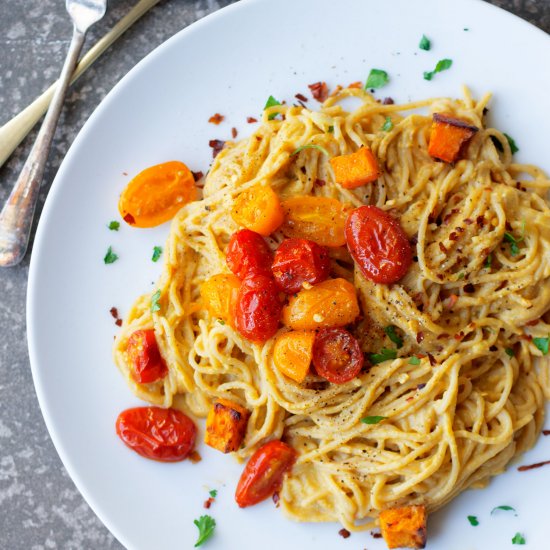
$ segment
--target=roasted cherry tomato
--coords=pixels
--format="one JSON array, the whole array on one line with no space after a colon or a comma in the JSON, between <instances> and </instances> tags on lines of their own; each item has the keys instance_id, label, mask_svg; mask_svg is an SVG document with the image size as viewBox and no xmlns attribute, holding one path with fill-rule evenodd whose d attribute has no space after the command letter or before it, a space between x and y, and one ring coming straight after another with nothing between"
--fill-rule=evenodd
<instances>
[{"instance_id":1,"label":"roasted cherry tomato","mask_svg":"<svg viewBox=\"0 0 550 550\"><path fill-rule=\"evenodd\" d=\"M127 409L119 414L116 423L116 432L125 444L143 457L164 462L172 462L184 460L194 448L196 434L196 427L192 420L179 410L149 406Z\"/></svg>"},{"instance_id":2,"label":"roasted cherry tomato","mask_svg":"<svg viewBox=\"0 0 550 550\"><path fill-rule=\"evenodd\" d=\"M388 284L395 283L405 275L412 261L412 250L406 235L399 222L378 207L370 205L360 207L352 211L349 215L346 222L346 238L348 249L364 276L374 282Z\"/></svg>"},{"instance_id":3,"label":"roasted cherry tomato","mask_svg":"<svg viewBox=\"0 0 550 550\"><path fill-rule=\"evenodd\" d=\"M317 334L313 346L313 363L317 374L328 380L329 382L337 384L342 384L351 380L357 376L363 367L364 357L358 342L347 330L340 328L329 328L327 329L321 329Z\"/></svg>"},{"instance_id":4,"label":"roasted cherry tomato","mask_svg":"<svg viewBox=\"0 0 550 550\"><path fill-rule=\"evenodd\" d=\"M235 327L240 334L249 340L255 342L265 342L275 334L278 328L282 307L275 282L272 278L263 274L254 274L244 279L238 292L235 303L234 319Z\"/></svg>"},{"instance_id":5,"label":"roasted cherry tomato","mask_svg":"<svg viewBox=\"0 0 550 550\"><path fill-rule=\"evenodd\" d=\"M168 372L166 365L160 353L153 329L147 330L138 330L131 334L127 343L127 350L128 358L133 368L131 373L132 377L136 382L144 384L154 382L165 377Z\"/></svg>"},{"instance_id":6,"label":"roasted cherry tomato","mask_svg":"<svg viewBox=\"0 0 550 550\"><path fill-rule=\"evenodd\" d=\"M296 451L288 445L278 440L274 440L265 444L254 453L245 467L238 483L235 495L236 502L242 508L256 504L269 497L280 488L285 473L291 469L297 457Z\"/></svg>"},{"instance_id":7,"label":"roasted cherry tomato","mask_svg":"<svg viewBox=\"0 0 550 550\"><path fill-rule=\"evenodd\" d=\"M259 273L269 274L273 257L273 253L262 236L255 232L247 229L243 229L233 234L228 245L226 256L226 262L230 270L242 280L250 274Z\"/></svg>"},{"instance_id":8,"label":"roasted cherry tomato","mask_svg":"<svg viewBox=\"0 0 550 550\"><path fill-rule=\"evenodd\" d=\"M328 278L331 266L327 249L310 240L291 238L284 241L276 251L272 268L272 273L279 288L288 294L293 294L302 289L304 283L316 284Z\"/></svg>"}]
</instances>

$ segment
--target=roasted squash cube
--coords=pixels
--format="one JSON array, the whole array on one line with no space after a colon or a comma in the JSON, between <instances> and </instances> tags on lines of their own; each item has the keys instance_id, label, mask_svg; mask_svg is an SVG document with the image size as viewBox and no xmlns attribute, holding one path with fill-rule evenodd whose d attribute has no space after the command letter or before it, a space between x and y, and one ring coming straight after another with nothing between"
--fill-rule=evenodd
<instances>
[{"instance_id":1,"label":"roasted squash cube","mask_svg":"<svg viewBox=\"0 0 550 550\"><path fill-rule=\"evenodd\" d=\"M438 113L434 113L428 150L429 154L435 158L450 163L457 160L471 139L478 130L478 128L461 119Z\"/></svg>"},{"instance_id":2,"label":"roasted squash cube","mask_svg":"<svg viewBox=\"0 0 550 550\"><path fill-rule=\"evenodd\" d=\"M353 153L334 157L329 160L334 172L336 182L346 189L352 189L375 181L380 175L380 171L377 160L370 148L364 146Z\"/></svg>"},{"instance_id":3,"label":"roasted squash cube","mask_svg":"<svg viewBox=\"0 0 550 550\"><path fill-rule=\"evenodd\" d=\"M406 548L421 549L425 548L427 533L427 518L425 505L413 505L399 508L392 508L382 511L379 516L381 532L386 543L389 549L400 548Z\"/></svg>"},{"instance_id":4,"label":"roasted squash cube","mask_svg":"<svg viewBox=\"0 0 550 550\"><path fill-rule=\"evenodd\" d=\"M245 408L236 403L226 399L218 399L212 406L207 417L206 424L205 443L210 446L224 453L234 452L239 449L245 434L249 413Z\"/></svg>"}]
</instances>

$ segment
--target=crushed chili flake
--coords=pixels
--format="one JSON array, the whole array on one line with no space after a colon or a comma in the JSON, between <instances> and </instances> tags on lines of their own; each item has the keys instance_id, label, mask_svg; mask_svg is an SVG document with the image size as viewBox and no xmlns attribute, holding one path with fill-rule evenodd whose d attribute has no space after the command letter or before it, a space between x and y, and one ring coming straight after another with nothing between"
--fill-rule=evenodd
<instances>
[{"instance_id":1,"label":"crushed chili flake","mask_svg":"<svg viewBox=\"0 0 550 550\"><path fill-rule=\"evenodd\" d=\"M308 101L308 98L302 94L300 93L296 93L295 96L299 101L306 102Z\"/></svg>"},{"instance_id":2,"label":"crushed chili flake","mask_svg":"<svg viewBox=\"0 0 550 550\"><path fill-rule=\"evenodd\" d=\"M218 113L216 113L211 117L209 119L209 123L212 123L218 125L223 121L225 117L222 115Z\"/></svg>"},{"instance_id":3,"label":"crushed chili flake","mask_svg":"<svg viewBox=\"0 0 550 550\"><path fill-rule=\"evenodd\" d=\"M234 127L232 127L231 130L231 134L233 139L235 139L237 137L238 133L237 129Z\"/></svg>"},{"instance_id":4,"label":"crushed chili flake","mask_svg":"<svg viewBox=\"0 0 550 550\"><path fill-rule=\"evenodd\" d=\"M475 288L473 284L471 283L467 283L463 288L464 292L468 293L472 293L475 292Z\"/></svg>"},{"instance_id":5,"label":"crushed chili flake","mask_svg":"<svg viewBox=\"0 0 550 550\"><path fill-rule=\"evenodd\" d=\"M208 509L210 508L212 504L215 500L213 497L209 497L203 504L204 508Z\"/></svg>"},{"instance_id":6,"label":"crushed chili flake","mask_svg":"<svg viewBox=\"0 0 550 550\"><path fill-rule=\"evenodd\" d=\"M539 319L535 319L535 320L530 321L525 324L527 326L534 326L538 324L539 323Z\"/></svg>"},{"instance_id":7,"label":"crushed chili flake","mask_svg":"<svg viewBox=\"0 0 550 550\"><path fill-rule=\"evenodd\" d=\"M529 470L537 468L550 464L550 460L549 460L529 465L526 465L518 467L518 471L520 471L520 472Z\"/></svg>"},{"instance_id":8,"label":"crushed chili flake","mask_svg":"<svg viewBox=\"0 0 550 550\"><path fill-rule=\"evenodd\" d=\"M209 145L213 150L213 158L214 158L220 153L223 148L225 144L225 141L215 139L209 141Z\"/></svg>"},{"instance_id":9,"label":"crushed chili flake","mask_svg":"<svg viewBox=\"0 0 550 550\"><path fill-rule=\"evenodd\" d=\"M193 450L188 456L189 460L194 464L200 462L202 459L201 455L195 450Z\"/></svg>"},{"instance_id":10,"label":"crushed chili flake","mask_svg":"<svg viewBox=\"0 0 550 550\"><path fill-rule=\"evenodd\" d=\"M317 178L314 182L314 186L322 187L327 183L324 180Z\"/></svg>"},{"instance_id":11,"label":"crushed chili flake","mask_svg":"<svg viewBox=\"0 0 550 550\"><path fill-rule=\"evenodd\" d=\"M339 530L338 533L341 537L345 539L349 538L351 534L347 529L343 528Z\"/></svg>"},{"instance_id":12,"label":"crushed chili flake","mask_svg":"<svg viewBox=\"0 0 550 550\"><path fill-rule=\"evenodd\" d=\"M443 333L441 334L436 338L439 340L445 339L450 337L451 336L447 333Z\"/></svg>"},{"instance_id":13,"label":"crushed chili flake","mask_svg":"<svg viewBox=\"0 0 550 550\"><path fill-rule=\"evenodd\" d=\"M394 103L394 102L393 98L389 97L385 97L382 102L383 105L393 105Z\"/></svg>"},{"instance_id":14,"label":"crushed chili flake","mask_svg":"<svg viewBox=\"0 0 550 550\"><path fill-rule=\"evenodd\" d=\"M257 121L257 119L253 117L250 117L250 116L246 118L248 124L249 123L256 123Z\"/></svg>"},{"instance_id":15,"label":"crushed chili flake","mask_svg":"<svg viewBox=\"0 0 550 550\"><path fill-rule=\"evenodd\" d=\"M124 172L121 173L125 176L128 176L128 173L124 171Z\"/></svg>"},{"instance_id":16,"label":"crushed chili flake","mask_svg":"<svg viewBox=\"0 0 550 550\"><path fill-rule=\"evenodd\" d=\"M445 302L444 307L450 310L453 308L456 303L458 299L458 296L455 294L451 294L447 299Z\"/></svg>"},{"instance_id":17,"label":"crushed chili flake","mask_svg":"<svg viewBox=\"0 0 550 550\"><path fill-rule=\"evenodd\" d=\"M464 334L463 331L459 331L461 332L455 334L454 337L455 340L460 341L464 338Z\"/></svg>"},{"instance_id":18,"label":"crushed chili flake","mask_svg":"<svg viewBox=\"0 0 550 550\"><path fill-rule=\"evenodd\" d=\"M455 231L459 232L460 233L464 232L466 230L462 227L460 226L456 226L458 227L455 227Z\"/></svg>"},{"instance_id":19,"label":"crushed chili flake","mask_svg":"<svg viewBox=\"0 0 550 550\"><path fill-rule=\"evenodd\" d=\"M421 331L419 331L416 335L416 340L419 345L424 339L424 333Z\"/></svg>"},{"instance_id":20,"label":"crushed chili flake","mask_svg":"<svg viewBox=\"0 0 550 550\"><path fill-rule=\"evenodd\" d=\"M370 533L373 538L377 539L382 538L382 534L380 532L376 532L372 531Z\"/></svg>"},{"instance_id":21,"label":"crushed chili flake","mask_svg":"<svg viewBox=\"0 0 550 550\"><path fill-rule=\"evenodd\" d=\"M473 220L469 218L467 218L463 220L465 224L470 225L473 223Z\"/></svg>"},{"instance_id":22,"label":"crushed chili flake","mask_svg":"<svg viewBox=\"0 0 550 550\"><path fill-rule=\"evenodd\" d=\"M453 241L454 241L458 240L458 236L456 232L451 232L449 236L449 239Z\"/></svg>"},{"instance_id":23,"label":"crushed chili flake","mask_svg":"<svg viewBox=\"0 0 550 550\"><path fill-rule=\"evenodd\" d=\"M484 227L485 221L485 219L483 215L481 215L476 218L476 222L480 227Z\"/></svg>"},{"instance_id":24,"label":"crushed chili flake","mask_svg":"<svg viewBox=\"0 0 550 550\"><path fill-rule=\"evenodd\" d=\"M508 282L507 280L503 280L496 289L496 291L501 290L507 286Z\"/></svg>"},{"instance_id":25,"label":"crushed chili flake","mask_svg":"<svg viewBox=\"0 0 550 550\"><path fill-rule=\"evenodd\" d=\"M133 225L135 224L135 220L133 216L129 213L127 213L123 218L125 222L126 222L131 225Z\"/></svg>"},{"instance_id":26,"label":"crushed chili flake","mask_svg":"<svg viewBox=\"0 0 550 550\"><path fill-rule=\"evenodd\" d=\"M419 384L418 384L416 389L419 390L423 389L426 385L425 383L421 383Z\"/></svg>"},{"instance_id":27,"label":"crushed chili flake","mask_svg":"<svg viewBox=\"0 0 550 550\"><path fill-rule=\"evenodd\" d=\"M531 342L533 338L532 335L526 334L524 334L519 337L524 340Z\"/></svg>"},{"instance_id":28,"label":"crushed chili flake","mask_svg":"<svg viewBox=\"0 0 550 550\"><path fill-rule=\"evenodd\" d=\"M192 174L195 182L197 182L201 179L202 179L204 175L202 171L191 171Z\"/></svg>"},{"instance_id":29,"label":"crushed chili flake","mask_svg":"<svg viewBox=\"0 0 550 550\"><path fill-rule=\"evenodd\" d=\"M324 102L328 96L328 88L326 82L316 82L308 86L312 94L313 98L320 102Z\"/></svg>"},{"instance_id":30,"label":"crushed chili flake","mask_svg":"<svg viewBox=\"0 0 550 550\"><path fill-rule=\"evenodd\" d=\"M442 242L438 242L440 250L444 253L447 253L448 251L444 244Z\"/></svg>"},{"instance_id":31,"label":"crushed chili flake","mask_svg":"<svg viewBox=\"0 0 550 550\"><path fill-rule=\"evenodd\" d=\"M119 318L115 320L115 325L119 327L121 327L123 323L123 320Z\"/></svg>"},{"instance_id":32,"label":"crushed chili flake","mask_svg":"<svg viewBox=\"0 0 550 550\"><path fill-rule=\"evenodd\" d=\"M277 491L273 493L272 498L273 501L276 507L279 507L280 496L278 491Z\"/></svg>"},{"instance_id":33,"label":"crushed chili flake","mask_svg":"<svg viewBox=\"0 0 550 550\"><path fill-rule=\"evenodd\" d=\"M363 84L361 81L357 81L350 83L348 86L348 88L353 89L358 89L362 88Z\"/></svg>"},{"instance_id":34,"label":"crushed chili flake","mask_svg":"<svg viewBox=\"0 0 550 550\"><path fill-rule=\"evenodd\" d=\"M118 311L116 307L111 307L109 311L110 311L110 313L114 319L118 319L119 318Z\"/></svg>"},{"instance_id":35,"label":"crushed chili flake","mask_svg":"<svg viewBox=\"0 0 550 550\"><path fill-rule=\"evenodd\" d=\"M545 430L547 429L543 430L542 429L542 433L545 437L546 436L550 435L550 430Z\"/></svg>"},{"instance_id":36,"label":"crushed chili flake","mask_svg":"<svg viewBox=\"0 0 550 550\"><path fill-rule=\"evenodd\" d=\"M437 363L435 359L432 354L428 353L427 354L430 364L432 367L436 365Z\"/></svg>"}]
</instances>

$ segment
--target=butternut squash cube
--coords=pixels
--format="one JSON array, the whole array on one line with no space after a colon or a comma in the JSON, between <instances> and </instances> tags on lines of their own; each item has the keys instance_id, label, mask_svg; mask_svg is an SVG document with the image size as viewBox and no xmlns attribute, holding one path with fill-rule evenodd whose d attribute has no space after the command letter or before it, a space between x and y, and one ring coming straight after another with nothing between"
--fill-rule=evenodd
<instances>
[{"instance_id":1,"label":"butternut squash cube","mask_svg":"<svg viewBox=\"0 0 550 550\"><path fill-rule=\"evenodd\" d=\"M461 119L453 117L440 113L434 113L428 150L429 154L435 158L450 163L457 161L473 136L478 130L478 128Z\"/></svg>"},{"instance_id":2,"label":"butternut squash cube","mask_svg":"<svg viewBox=\"0 0 550 550\"><path fill-rule=\"evenodd\" d=\"M213 405L208 414L206 422L205 443L210 446L224 453L234 452L239 449L245 434L249 413L246 409L238 404L226 399L218 399Z\"/></svg>"},{"instance_id":3,"label":"butternut squash cube","mask_svg":"<svg viewBox=\"0 0 550 550\"><path fill-rule=\"evenodd\" d=\"M421 549L425 548L427 533L427 517L425 505L413 505L399 508L392 508L382 511L379 516L381 532L386 543L389 549L402 548L406 548Z\"/></svg>"},{"instance_id":4,"label":"butternut squash cube","mask_svg":"<svg viewBox=\"0 0 550 550\"><path fill-rule=\"evenodd\" d=\"M334 157L329 160L334 172L336 182L346 189L352 189L375 181L380 175L380 171L377 160L370 148L364 146L353 153Z\"/></svg>"}]
</instances>

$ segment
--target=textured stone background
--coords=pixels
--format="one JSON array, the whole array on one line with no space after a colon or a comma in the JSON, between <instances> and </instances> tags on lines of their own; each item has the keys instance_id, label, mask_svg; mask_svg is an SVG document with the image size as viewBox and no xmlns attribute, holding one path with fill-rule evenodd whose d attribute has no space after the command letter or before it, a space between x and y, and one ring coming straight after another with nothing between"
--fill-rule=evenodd
<instances>
[{"instance_id":1,"label":"textured stone background","mask_svg":"<svg viewBox=\"0 0 550 550\"><path fill-rule=\"evenodd\" d=\"M29 261L28 256L21 266L0 271L0 550L85 549L121 549L120 545L90 510L66 473L48 436L34 391L28 359L25 326L25 300ZM57 76L63 61L71 31L63 0L0 0L0 124L7 122L46 88ZM39 214L48 189L67 150L83 124L110 89L144 56L179 30L211 12L230 4L232 0L164 0L149 12L71 88L58 128L38 205ZM550 0L490 0L494 4L511 11L550 33ZM34 132L0 171L0 205L6 199L33 141ZM135 0L110 0L108 13L89 33L87 44L92 44L135 4Z\"/></svg>"}]
</instances>

